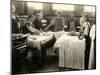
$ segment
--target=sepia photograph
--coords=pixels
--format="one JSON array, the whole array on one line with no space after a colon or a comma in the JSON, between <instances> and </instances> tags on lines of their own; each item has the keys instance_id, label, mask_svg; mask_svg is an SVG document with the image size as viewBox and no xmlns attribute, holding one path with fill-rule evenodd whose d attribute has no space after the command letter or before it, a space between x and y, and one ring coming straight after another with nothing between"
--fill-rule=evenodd
<instances>
[{"instance_id":1,"label":"sepia photograph","mask_svg":"<svg viewBox=\"0 0 100 75\"><path fill-rule=\"evenodd\" d=\"M96 67L96 5L91 5L73 4L61 3L45 2L29 1L11 0L11 17L10 15L11 21L11 69L11 74L14 75L18 74L43 73L55 72L74 71L90 70L94 69L95 71Z\"/></svg>"}]
</instances>

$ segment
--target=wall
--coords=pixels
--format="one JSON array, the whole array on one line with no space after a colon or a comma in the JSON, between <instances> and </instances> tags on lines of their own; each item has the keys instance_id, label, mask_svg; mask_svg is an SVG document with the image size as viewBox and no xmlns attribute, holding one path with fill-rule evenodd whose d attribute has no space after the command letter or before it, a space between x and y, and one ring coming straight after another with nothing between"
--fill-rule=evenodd
<instances>
[{"instance_id":1,"label":"wall","mask_svg":"<svg viewBox=\"0 0 100 75\"><path fill-rule=\"evenodd\" d=\"M33 12L37 11L41 11L39 10L33 10L33 8L29 8L27 5L27 2L19 1L13 1L14 5L15 3L16 9L16 13L20 15L23 15L21 14L26 15L33 14ZM81 16L81 14L83 11L83 9L84 5L74 5L74 9L75 7L74 11L62 11L63 16L66 16L70 14L70 13L74 13L76 17L77 16ZM52 15L53 16L55 11L55 9L54 11L51 3L43 3L43 10L46 16L47 15ZM96 15L92 16L92 13L89 13L90 17L96 17L94 16ZM64 5L66 5L65 3ZM28 14L28 12L29 12L29 13Z\"/></svg>"},{"instance_id":2,"label":"wall","mask_svg":"<svg viewBox=\"0 0 100 75\"><path fill-rule=\"evenodd\" d=\"M27 2L22 2L24 1L18 2L20 1L14 1L13 3L15 4L16 8L16 14L18 14L20 18L21 22L21 25L24 25L24 19L29 15L33 14L34 12L38 12L41 10L33 10L33 8L30 8L27 6ZM83 11L83 9L84 5L74 5L74 9L75 7L74 11L62 11L62 14L65 19L66 22L69 14L70 15L72 13L76 14L75 15L75 18L77 22L76 21L78 27L80 24L79 25L79 20ZM51 3L43 3L43 10L46 17L47 18L51 21L52 19L55 15L55 10L53 10L52 5ZM88 13L89 17L89 19L92 26L93 22L94 24L95 18L96 15L92 16L92 13ZM25 18L24 16L25 14Z\"/></svg>"}]
</instances>

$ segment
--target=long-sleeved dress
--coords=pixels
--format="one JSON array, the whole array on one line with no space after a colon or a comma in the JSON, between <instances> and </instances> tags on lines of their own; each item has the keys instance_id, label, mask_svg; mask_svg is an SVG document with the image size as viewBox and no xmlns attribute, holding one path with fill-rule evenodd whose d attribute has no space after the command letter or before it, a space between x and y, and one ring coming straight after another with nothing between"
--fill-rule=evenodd
<instances>
[{"instance_id":1,"label":"long-sleeved dress","mask_svg":"<svg viewBox=\"0 0 100 75\"><path fill-rule=\"evenodd\" d=\"M50 25L45 29L51 28L49 27L53 26L52 29L53 27L52 31L57 32L58 31L62 31L65 24L64 18L62 17L54 17L50 23Z\"/></svg>"},{"instance_id":2,"label":"long-sleeved dress","mask_svg":"<svg viewBox=\"0 0 100 75\"><path fill-rule=\"evenodd\" d=\"M25 24L25 26L23 28L23 33L27 33L34 34L39 34L39 30L38 30L34 27L33 26L31 22L27 21Z\"/></svg>"}]
</instances>

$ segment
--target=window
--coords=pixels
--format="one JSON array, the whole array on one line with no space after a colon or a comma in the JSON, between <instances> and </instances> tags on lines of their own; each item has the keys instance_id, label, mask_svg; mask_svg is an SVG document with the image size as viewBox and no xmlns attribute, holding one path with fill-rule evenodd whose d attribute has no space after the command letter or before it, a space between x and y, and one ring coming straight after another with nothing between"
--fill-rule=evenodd
<instances>
[{"instance_id":1,"label":"window","mask_svg":"<svg viewBox=\"0 0 100 75\"><path fill-rule=\"evenodd\" d=\"M27 5L29 8L37 9L38 10L42 10L43 8L43 4L41 3L36 3L28 2Z\"/></svg>"},{"instance_id":2,"label":"window","mask_svg":"<svg viewBox=\"0 0 100 75\"><path fill-rule=\"evenodd\" d=\"M65 10L69 11L73 11L74 9L74 5L70 5L58 4L53 4L53 10L58 10L67 11Z\"/></svg>"},{"instance_id":3,"label":"window","mask_svg":"<svg viewBox=\"0 0 100 75\"><path fill-rule=\"evenodd\" d=\"M84 12L95 12L95 6L84 6Z\"/></svg>"}]
</instances>

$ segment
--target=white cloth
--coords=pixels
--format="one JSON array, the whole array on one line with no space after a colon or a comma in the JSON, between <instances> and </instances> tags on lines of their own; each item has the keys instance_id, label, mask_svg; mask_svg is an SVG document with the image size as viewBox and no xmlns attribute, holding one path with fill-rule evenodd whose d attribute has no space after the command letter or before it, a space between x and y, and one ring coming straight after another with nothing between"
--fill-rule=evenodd
<instances>
[{"instance_id":1,"label":"white cloth","mask_svg":"<svg viewBox=\"0 0 100 75\"><path fill-rule=\"evenodd\" d=\"M44 44L49 41L53 38L53 35L44 35L46 36L42 35L32 35L28 37L27 40L27 45L34 48L39 48L37 49L41 50L41 45Z\"/></svg>"},{"instance_id":2,"label":"white cloth","mask_svg":"<svg viewBox=\"0 0 100 75\"><path fill-rule=\"evenodd\" d=\"M85 44L85 39L81 40L79 40L77 36L68 36L65 34L61 36L56 42L54 46L54 48L59 48L59 67L63 67L77 69L84 69L84 58Z\"/></svg>"},{"instance_id":3,"label":"white cloth","mask_svg":"<svg viewBox=\"0 0 100 75\"><path fill-rule=\"evenodd\" d=\"M56 32L48 32L49 34L53 34L56 40L58 40L61 36L65 34L68 35L69 35L70 32L60 31ZM78 34L77 31L76 34Z\"/></svg>"},{"instance_id":4,"label":"white cloth","mask_svg":"<svg viewBox=\"0 0 100 75\"><path fill-rule=\"evenodd\" d=\"M95 31L95 25L93 25L90 31L91 44L90 53L89 61L89 65L88 69L93 69L94 63L94 44L95 34L96 36Z\"/></svg>"},{"instance_id":5,"label":"white cloth","mask_svg":"<svg viewBox=\"0 0 100 75\"><path fill-rule=\"evenodd\" d=\"M90 24L89 22L85 22L83 25L84 31L83 30L84 35L88 36L89 32Z\"/></svg>"},{"instance_id":6,"label":"white cloth","mask_svg":"<svg viewBox=\"0 0 100 75\"><path fill-rule=\"evenodd\" d=\"M63 31L59 31L57 32L53 32L54 36L55 36L56 40L60 38L63 34L67 34L68 32Z\"/></svg>"},{"instance_id":7,"label":"white cloth","mask_svg":"<svg viewBox=\"0 0 100 75\"><path fill-rule=\"evenodd\" d=\"M94 24L91 28L90 33L90 37L93 41L95 38L95 33L96 31L95 26Z\"/></svg>"}]
</instances>

